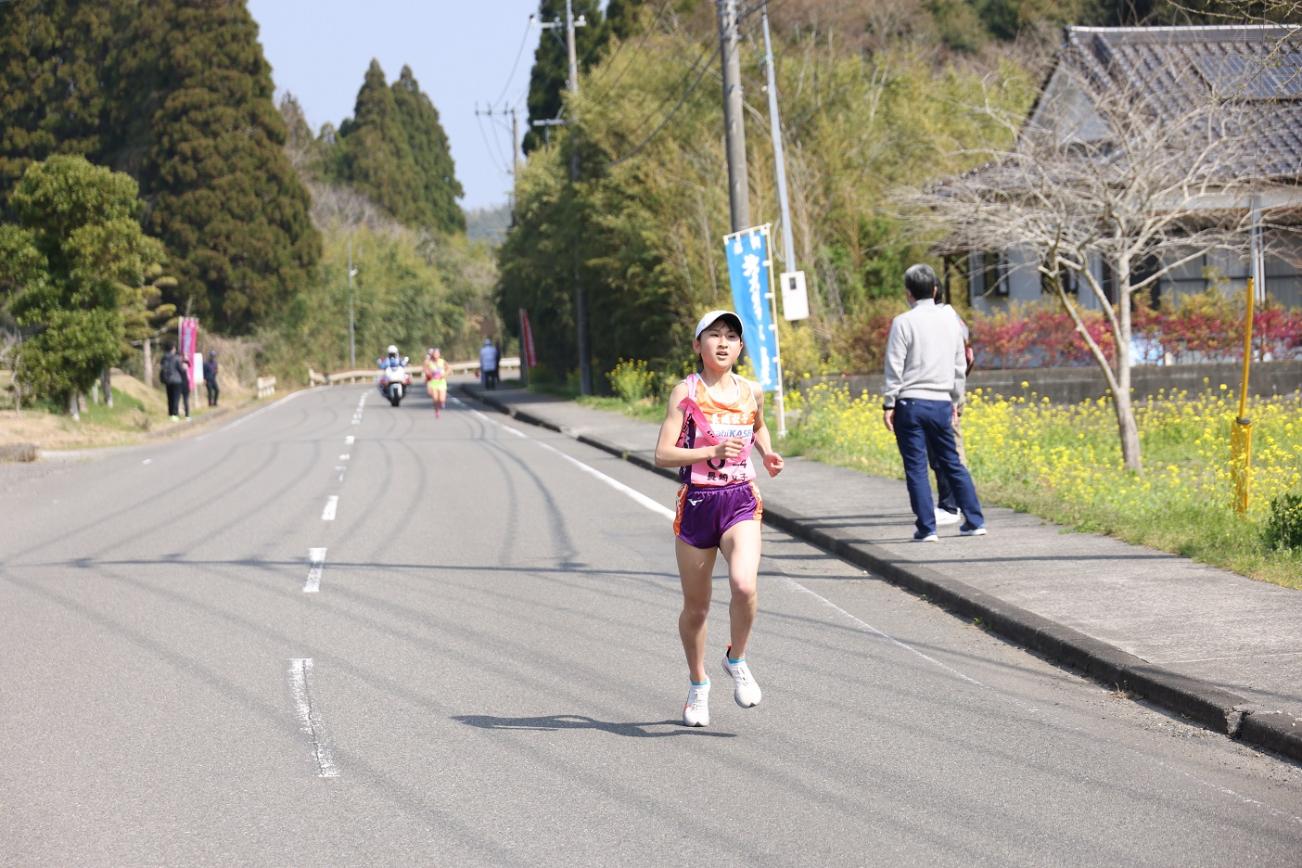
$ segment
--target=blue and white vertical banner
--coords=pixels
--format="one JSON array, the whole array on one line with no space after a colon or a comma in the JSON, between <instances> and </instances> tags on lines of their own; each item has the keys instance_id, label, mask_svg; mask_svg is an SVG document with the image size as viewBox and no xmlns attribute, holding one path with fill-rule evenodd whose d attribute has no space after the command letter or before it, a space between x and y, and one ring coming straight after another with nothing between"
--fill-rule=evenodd
<instances>
[{"instance_id":1,"label":"blue and white vertical banner","mask_svg":"<svg viewBox=\"0 0 1302 868\"><path fill-rule=\"evenodd\" d=\"M772 296L769 228L768 224L725 236L724 240L734 307L743 325L743 342L756 378L765 392L780 389L778 338L772 314Z\"/></svg>"}]
</instances>

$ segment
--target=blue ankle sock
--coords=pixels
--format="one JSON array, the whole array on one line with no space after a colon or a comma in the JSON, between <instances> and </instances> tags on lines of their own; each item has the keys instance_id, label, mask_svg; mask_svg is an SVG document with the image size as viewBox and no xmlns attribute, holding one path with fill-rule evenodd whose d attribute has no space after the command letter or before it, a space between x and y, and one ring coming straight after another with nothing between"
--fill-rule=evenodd
<instances>
[{"instance_id":1,"label":"blue ankle sock","mask_svg":"<svg viewBox=\"0 0 1302 868\"><path fill-rule=\"evenodd\" d=\"M737 658L727 657L726 659L730 665L735 665L745 660L745 657Z\"/></svg>"},{"instance_id":2,"label":"blue ankle sock","mask_svg":"<svg viewBox=\"0 0 1302 868\"><path fill-rule=\"evenodd\" d=\"M695 687L706 686L710 684L708 677L705 681L701 682L694 681L689 679L690 684Z\"/></svg>"}]
</instances>

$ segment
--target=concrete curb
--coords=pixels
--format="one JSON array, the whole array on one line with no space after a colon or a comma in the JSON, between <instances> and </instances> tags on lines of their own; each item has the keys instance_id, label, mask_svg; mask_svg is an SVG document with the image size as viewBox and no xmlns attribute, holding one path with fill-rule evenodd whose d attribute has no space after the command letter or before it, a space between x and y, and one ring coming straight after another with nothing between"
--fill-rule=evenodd
<instances>
[{"instance_id":1,"label":"concrete curb","mask_svg":"<svg viewBox=\"0 0 1302 868\"><path fill-rule=\"evenodd\" d=\"M985 629L1036 652L1054 662L1069 665L1106 687L1120 689L1246 744L1302 762L1302 720L1280 712L1259 710L1249 700L1202 681L1156 666L1121 649L1002 600L926 566L899 562L886 550L870 543L852 543L809 525L805 519L765 502L765 519L774 526L913 593L963 619L976 621ZM668 478L677 480L677 473L654 466L650 450L634 453L595 437L575 432L509 405L464 384L460 389L472 398L519 421L552 430Z\"/></svg>"}]
</instances>

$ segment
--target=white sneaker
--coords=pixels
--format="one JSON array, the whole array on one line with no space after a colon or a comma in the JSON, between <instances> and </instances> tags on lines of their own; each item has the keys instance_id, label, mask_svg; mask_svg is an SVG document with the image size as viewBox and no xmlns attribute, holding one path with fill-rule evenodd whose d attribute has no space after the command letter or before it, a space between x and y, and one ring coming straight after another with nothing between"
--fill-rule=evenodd
<instances>
[{"instance_id":1,"label":"white sneaker","mask_svg":"<svg viewBox=\"0 0 1302 868\"><path fill-rule=\"evenodd\" d=\"M958 523L960 520L960 516L958 512L952 513L936 507L935 512L935 522L937 526L944 526Z\"/></svg>"},{"instance_id":2,"label":"white sneaker","mask_svg":"<svg viewBox=\"0 0 1302 868\"><path fill-rule=\"evenodd\" d=\"M734 698L739 707L746 708L758 705L762 697L761 691L754 679L744 658L735 664L729 662L727 654L723 660L723 667L725 671L735 681Z\"/></svg>"},{"instance_id":3,"label":"white sneaker","mask_svg":"<svg viewBox=\"0 0 1302 868\"><path fill-rule=\"evenodd\" d=\"M704 727L709 725L709 716L708 701L710 685L708 681L704 685L691 684L687 700L683 708L683 722L686 727Z\"/></svg>"}]
</instances>

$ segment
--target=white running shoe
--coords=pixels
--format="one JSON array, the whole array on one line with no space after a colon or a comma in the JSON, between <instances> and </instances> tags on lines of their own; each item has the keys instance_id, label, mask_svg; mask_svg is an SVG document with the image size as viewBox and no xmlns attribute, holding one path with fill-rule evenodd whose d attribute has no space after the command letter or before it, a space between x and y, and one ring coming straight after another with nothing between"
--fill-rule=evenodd
<instances>
[{"instance_id":1,"label":"white running shoe","mask_svg":"<svg viewBox=\"0 0 1302 868\"><path fill-rule=\"evenodd\" d=\"M942 526L960 523L960 516L958 512L949 512L939 508L935 508L935 522L937 526Z\"/></svg>"},{"instance_id":2,"label":"white running shoe","mask_svg":"<svg viewBox=\"0 0 1302 868\"><path fill-rule=\"evenodd\" d=\"M710 685L708 681L703 685L691 684L687 700L683 708L683 722L686 727L704 727L709 725L709 716L708 701Z\"/></svg>"},{"instance_id":3,"label":"white running shoe","mask_svg":"<svg viewBox=\"0 0 1302 868\"><path fill-rule=\"evenodd\" d=\"M723 660L723 667L725 671L735 681L734 698L737 704L743 708L754 707L760 703L762 696L760 688L754 679L744 658L735 664L729 662L727 653Z\"/></svg>"}]
</instances>

